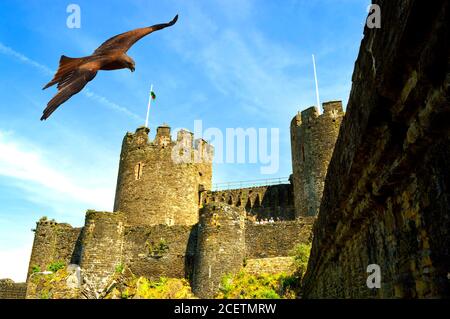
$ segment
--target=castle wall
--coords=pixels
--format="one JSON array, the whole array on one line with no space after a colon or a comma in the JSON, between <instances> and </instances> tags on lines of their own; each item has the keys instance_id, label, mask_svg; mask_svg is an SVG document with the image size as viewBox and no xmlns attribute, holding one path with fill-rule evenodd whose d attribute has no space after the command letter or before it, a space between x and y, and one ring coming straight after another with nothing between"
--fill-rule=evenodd
<instances>
[{"instance_id":1,"label":"castle wall","mask_svg":"<svg viewBox=\"0 0 450 319\"><path fill-rule=\"evenodd\" d=\"M0 299L25 299L26 293L27 284L25 283L15 283L13 280L9 279L1 279L0 282Z\"/></svg>"},{"instance_id":2,"label":"castle wall","mask_svg":"<svg viewBox=\"0 0 450 319\"><path fill-rule=\"evenodd\" d=\"M123 258L122 258L124 242L124 222L125 218L122 213L99 212L95 211L87 211L85 221L85 226L82 233L82 248L80 266L84 277L94 289L104 288L104 286L115 272L117 266L123 264Z\"/></svg>"},{"instance_id":3,"label":"castle wall","mask_svg":"<svg viewBox=\"0 0 450 319\"><path fill-rule=\"evenodd\" d=\"M296 115L291 122L291 149L292 155L294 199L295 204L296 216L316 216L319 210L325 179L329 162L331 158L336 140L338 135L341 122L344 115L341 101L333 101L331 102L323 103L323 114L319 114L316 107L311 107Z\"/></svg>"},{"instance_id":4,"label":"castle wall","mask_svg":"<svg viewBox=\"0 0 450 319\"><path fill-rule=\"evenodd\" d=\"M256 224L252 222L246 222L246 229L245 237L246 247L246 258L263 258L283 256L287 256L292 255L292 251L295 246L300 243L311 243L312 227L315 218L309 217L301 218L295 221L287 221L264 224Z\"/></svg>"},{"instance_id":5,"label":"castle wall","mask_svg":"<svg viewBox=\"0 0 450 319\"><path fill-rule=\"evenodd\" d=\"M79 238L80 238L81 228L74 228L70 225L45 219L42 219L36 223L35 234L28 271L28 277L32 271L33 267L38 267L41 271L45 271L50 264L56 262L63 262L67 265L71 263L78 263L80 255Z\"/></svg>"},{"instance_id":6,"label":"castle wall","mask_svg":"<svg viewBox=\"0 0 450 319\"><path fill-rule=\"evenodd\" d=\"M215 202L222 202L237 207L244 207L246 211L247 215L256 217L258 219L270 218L271 217L283 220L293 220L295 217L292 187L290 184L282 184L276 185L254 187L219 191L207 192L202 196L203 204Z\"/></svg>"},{"instance_id":7,"label":"castle wall","mask_svg":"<svg viewBox=\"0 0 450 319\"><path fill-rule=\"evenodd\" d=\"M195 225L198 221L199 193L200 184L206 190L211 188L211 162L205 163L196 163L195 159L199 160L201 154L208 154L212 152L210 146L196 141L197 148L193 148L192 132L180 131L176 142L171 142L170 128L166 126L159 128L154 142L150 143L148 139L149 128L139 128L135 134L127 133L124 139L121 153L114 210L124 212L127 218L127 225L155 225L160 224L175 225Z\"/></svg>"},{"instance_id":8,"label":"castle wall","mask_svg":"<svg viewBox=\"0 0 450 319\"><path fill-rule=\"evenodd\" d=\"M243 266L245 255L245 211L241 208L232 207L226 204L206 204L201 210L198 228L198 233L197 246L192 288L195 295L201 298L213 298L218 291L222 277L226 274L238 272Z\"/></svg>"},{"instance_id":9,"label":"castle wall","mask_svg":"<svg viewBox=\"0 0 450 319\"><path fill-rule=\"evenodd\" d=\"M304 281L304 296L308 298L435 298L450 296L450 283L448 276L450 265L450 220L449 216L450 198L450 106L449 101L450 63L450 24L450 3L446 1L425 2L417 0L405 2L400 6L394 1L377 1L383 12L381 29L366 29L353 75L353 84L345 117L328 171L319 215L314 230L313 244L307 272ZM366 281L371 273L366 272L369 263L380 266L381 285L379 289L368 289Z\"/></svg>"},{"instance_id":10,"label":"castle wall","mask_svg":"<svg viewBox=\"0 0 450 319\"><path fill-rule=\"evenodd\" d=\"M157 280L162 276L178 278L191 278L195 251L196 239L196 226L178 225L171 226L163 225L156 225L154 226L133 226L125 228L124 262L135 275Z\"/></svg>"}]
</instances>

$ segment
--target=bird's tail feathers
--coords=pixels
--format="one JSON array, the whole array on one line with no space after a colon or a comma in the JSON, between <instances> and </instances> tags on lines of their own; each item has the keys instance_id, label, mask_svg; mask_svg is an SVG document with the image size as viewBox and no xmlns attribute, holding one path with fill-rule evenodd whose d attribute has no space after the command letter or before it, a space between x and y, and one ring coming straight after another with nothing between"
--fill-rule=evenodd
<instances>
[{"instance_id":1,"label":"bird's tail feathers","mask_svg":"<svg viewBox=\"0 0 450 319\"><path fill-rule=\"evenodd\" d=\"M59 62L59 65L58 69L53 78L49 83L45 85L43 89L45 89L49 87L54 85L64 79L65 76L76 68L81 64L83 63L84 59L85 58L73 58L62 55Z\"/></svg>"}]
</instances>

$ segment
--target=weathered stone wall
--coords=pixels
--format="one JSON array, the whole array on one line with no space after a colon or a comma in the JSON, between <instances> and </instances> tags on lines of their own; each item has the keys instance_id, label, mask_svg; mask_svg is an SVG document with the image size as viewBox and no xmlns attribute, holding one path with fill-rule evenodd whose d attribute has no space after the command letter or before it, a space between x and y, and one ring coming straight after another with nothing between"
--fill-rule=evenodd
<instances>
[{"instance_id":1,"label":"weathered stone wall","mask_svg":"<svg viewBox=\"0 0 450 319\"><path fill-rule=\"evenodd\" d=\"M245 272L256 275L263 274L275 274L284 273L288 275L294 273L296 269L294 262L294 257L272 257L270 258L266 258L250 259L246 260L246 264L244 268Z\"/></svg>"},{"instance_id":2,"label":"weathered stone wall","mask_svg":"<svg viewBox=\"0 0 450 319\"><path fill-rule=\"evenodd\" d=\"M317 107L311 107L296 115L291 122L291 145L293 172L292 178L294 193L294 197L296 216L316 216L319 210L326 175L329 162L331 158L342 120L344 114L341 101L332 101L323 103L323 114L319 114Z\"/></svg>"},{"instance_id":3,"label":"weathered stone wall","mask_svg":"<svg viewBox=\"0 0 450 319\"><path fill-rule=\"evenodd\" d=\"M70 265L65 268L59 270L55 273L48 274L38 273L33 274L28 280L26 290L26 299L75 299L86 298L82 293L82 278L75 273L78 268L78 265Z\"/></svg>"},{"instance_id":4,"label":"weathered stone wall","mask_svg":"<svg viewBox=\"0 0 450 319\"><path fill-rule=\"evenodd\" d=\"M450 105L449 100L450 62L450 2L441 0L428 2L416 0L399 2L387 1L376 1L382 9L382 29L366 29L353 75L353 84L346 113L328 171L319 216L314 228L314 239L307 272L304 281L304 296L308 298L366 298L370 297L431 298L450 296L450 283L448 276L450 265ZM366 285L368 264L378 264L381 269L381 289L369 289Z\"/></svg>"},{"instance_id":5,"label":"weathered stone wall","mask_svg":"<svg viewBox=\"0 0 450 319\"><path fill-rule=\"evenodd\" d=\"M203 204L215 202L221 202L226 203L232 206L241 207L245 208L247 215L256 217L258 219L271 218L269 217L278 218L284 220L293 220L295 217L292 186L289 184L281 184L279 185L274 185L236 189L208 192L202 193L202 200Z\"/></svg>"},{"instance_id":6,"label":"weathered stone wall","mask_svg":"<svg viewBox=\"0 0 450 319\"><path fill-rule=\"evenodd\" d=\"M292 254L292 251L295 246L300 243L309 243L312 239L312 226L315 219L312 217L304 217L294 221L286 221L264 224L263 225L250 222L246 222L246 231L245 235L246 239L246 258L262 258L282 256L288 256Z\"/></svg>"},{"instance_id":7,"label":"weathered stone wall","mask_svg":"<svg viewBox=\"0 0 450 319\"><path fill-rule=\"evenodd\" d=\"M211 165L212 147L199 139L194 143L192 133L185 131L179 131L176 143L171 140L170 129L167 125L158 128L155 139L151 144L148 140L149 129L144 127L138 128L135 134L127 133L123 141L122 150L120 160L114 211L123 211L127 217L127 225L156 225L160 224L175 225L193 225L198 222L199 190L207 190L211 188Z\"/></svg>"},{"instance_id":8,"label":"weathered stone wall","mask_svg":"<svg viewBox=\"0 0 450 319\"><path fill-rule=\"evenodd\" d=\"M135 275L157 280L162 276L178 278L192 278L193 261L196 245L196 226L176 225L172 226L162 225L156 225L154 226L133 226L125 228L124 262Z\"/></svg>"},{"instance_id":9,"label":"weathered stone wall","mask_svg":"<svg viewBox=\"0 0 450 319\"><path fill-rule=\"evenodd\" d=\"M45 271L49 264L56 262L63 262L67 265L71 263L78 263L80 255L79 239L81 231L81 228L74 228L68 224L60 223L43 218L36 223L35 235L32 250L28 271L28 277L34 267L39 267L41 271Z\"/></svg>"},{"instance_id":10,"label":"weathered stone wall","mask_svg":"<svg viewBox=\"0 0 450 319\"><path fill-rule=\"evenodd\" d=\"M25 283L15 283L13 280L9 279L0 279L0 299L25 299L26 293L27 284Z\"/></svg>"},{"instance_id":11,"label":"weathered stone wall","mask_svg":"<svg viewBox=\"0 0 450 319\"><path fill-rule=\"evenodd\" d=\"M87 211L85 221L85 226L82 233L82 249L80 265L84 278L96 289L104 288L104 286L115 272L117 266L123 264L124 228L124 223L125 217L123 213L113 213L107 212Z\"/></svg>"},{"instance_id":12,"label":"weathered stone wall","mask_svg":"<svg viewBox=\"0 0 450 319\"><path fill-rule=\"evenodd\" d=\"M222 277L228 273L236 273L242 268L245 256L245 211L241 208L233 207L222 203L206 204L201 210L198 228L198 237L192 288L195 295L201 298L212 298L218 291Z\"/></svg>"}]
</instances>

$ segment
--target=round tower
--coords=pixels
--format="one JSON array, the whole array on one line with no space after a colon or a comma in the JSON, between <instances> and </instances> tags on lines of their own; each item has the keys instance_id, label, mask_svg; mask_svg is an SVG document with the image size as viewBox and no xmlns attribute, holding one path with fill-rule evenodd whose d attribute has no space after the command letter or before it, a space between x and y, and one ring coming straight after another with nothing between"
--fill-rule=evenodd
<instances>
[{"instance_id":1,"label":"round tower","mask_svg":"<svg viewBox=\"0 0 450 319\"><path fill-rule=\"evenodd\" d=\"M237 273L243 266L245 255L245 211L243 208L233 207L223 203L211 203L204 206L200 211L200 219L198 227L198 233L196 257L194 268L193 283L193 291L199 298L213 298L218 291L222 277L226 274L233 273Z\"/></svg>"},{"instance_id":2,"label":"round tower","mask_svg":"<svg viewBox=\"0 0 450 319\"><path fill-rule=\"evenodd\" d=\"M145 127L138 128L135 133L127 133L123 140L116 191L114 210L125 213L128 225L154 225L159 224L176 225L195 225L198 221L199 193L199 185L207 189L211 189L211 162L195 162L195 154L200 151L193 146L193 133L183 130L179 130L176 141L172 141L170 126L164 125L157 128L156 137L152 143L148 139L149 129ZM212 148L201 144L205 151L212 152Z\"/></svg>"},{"instance_id":3,"label":"round tower","mask_svg":"<svg viewBox=\"0 0 450 319\"><path fill-rule=\"evenodd\" d=\"M327 171L338 135L340 126L344 115L341 101L330 101L323 104L323 114L319 114L317 107L311 107L297 114L291 122L290 130L291 132L291 141L292 163L293 169L292 180L294 191L294 201L296 217L305 216L314 216L318 214Z\"/></svg>"}]
</instances>

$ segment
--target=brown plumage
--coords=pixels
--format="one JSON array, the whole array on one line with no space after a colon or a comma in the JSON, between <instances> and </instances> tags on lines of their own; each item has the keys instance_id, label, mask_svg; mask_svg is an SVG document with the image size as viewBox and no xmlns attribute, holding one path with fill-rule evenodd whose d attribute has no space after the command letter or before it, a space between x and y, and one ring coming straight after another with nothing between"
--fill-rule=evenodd
<instances>
[{"instance_id":1,"label":"brown plumage","mask_svg":"<svg viewBox=\"0 0 450 319\"><path fill-rule=\"evenodd\" d=\"M86 84L94 78L99 70L114 70L128 68L134 73L135 67L135 62L126 53L132 45L145 36L155 31L174 25L178 18L177 14L171 22L162 24L158 24L148 27L137 29L117 35L107 40L96 49L92 55L79 58L70 58L65 56L61 56L58 69L52 80L42 89L44 89L57 84L58 92L48 103L46 108L43 112L41 120L45 120L63 103L83 89Z\"/></svg>"}]
</instances>

